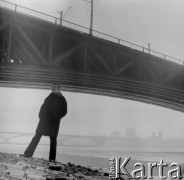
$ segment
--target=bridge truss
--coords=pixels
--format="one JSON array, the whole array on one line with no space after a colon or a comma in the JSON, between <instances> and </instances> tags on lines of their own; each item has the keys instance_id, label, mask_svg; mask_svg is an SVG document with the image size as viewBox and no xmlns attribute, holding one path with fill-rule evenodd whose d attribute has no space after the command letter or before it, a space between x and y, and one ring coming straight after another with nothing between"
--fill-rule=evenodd
<instances>
[{"instance_id":1,"label":"bridge truss","mask_svg":"<svg viewBox=\"0 0 184 180\"><path fill-rule=\"evenodd\" d=\"M0 12L0 66L0 86L37 88L49 88L50 83L55 82L60 82L65 90L91 93L123 98L131 99L159 105L184 112L184 66L166 60L113 42L92 36L88 34L36 18L9 10L1 7Z\"/></svg>"}]
</instances>

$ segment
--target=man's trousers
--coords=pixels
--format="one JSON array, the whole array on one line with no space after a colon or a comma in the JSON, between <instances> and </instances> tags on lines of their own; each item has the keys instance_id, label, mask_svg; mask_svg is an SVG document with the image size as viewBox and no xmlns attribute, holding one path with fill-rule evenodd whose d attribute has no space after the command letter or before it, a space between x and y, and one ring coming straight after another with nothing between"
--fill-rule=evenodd
<instances>
[{"instance_id":1,"label":"man's trousers","mask_svg":"<svg viewBox=\"0 0 184 180\"><path fill-rule=\"evenodd\" d=\"M27 157L32 157L39 142L41 138L42 134L40 134L36 133L34 137L33 136L32 140L27 148L24 153ZM55 161L56 157L56 153L57 139L58 138L54 137L49 136L50 138L50 147L49 160L51 160Z\"/></svg>"}]
</instances>

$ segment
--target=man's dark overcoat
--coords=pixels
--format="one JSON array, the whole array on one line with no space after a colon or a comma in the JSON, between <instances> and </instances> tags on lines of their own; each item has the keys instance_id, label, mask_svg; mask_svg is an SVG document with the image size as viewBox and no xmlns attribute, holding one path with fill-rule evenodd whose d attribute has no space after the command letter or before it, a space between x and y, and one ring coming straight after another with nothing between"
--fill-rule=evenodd
<instances>
[{"instance_id":1,"label":"man's dark overcoat","mask_svg":"<svg viewBox=\"0 0 184 180\"><path fill-rule=\"evenodd\" d=\"M51 93L45 100L43 104L40 109L39 116L40 120L36 130L36 133L38 133L46 136L57 137L59 129L60 123L61 118L66 115L67 111L67 103L65 98L61 93L55 94L56 93Z\"/></svg>"}]
</instances>

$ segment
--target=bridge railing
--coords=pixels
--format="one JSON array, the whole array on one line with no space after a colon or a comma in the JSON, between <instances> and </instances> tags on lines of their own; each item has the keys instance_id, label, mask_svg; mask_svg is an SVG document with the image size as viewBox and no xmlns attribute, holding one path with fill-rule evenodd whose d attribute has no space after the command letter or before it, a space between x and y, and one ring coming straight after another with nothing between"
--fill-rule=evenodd
<instances>
[{"instance_id":1,"label":"bridge railing","mask_svg":"<svg viewBox=\"0 0 184 180\"><path fill-rule=\"evenodd\" d=\"M72 22L61 19L51 15L40 12L14 3L9 2L5 0L0 0L0 7L6 8L13 11L15 14L16 17L16 13L19 13L31 16L32 17L43 20L56 25L57 26L64 26L68 28L72 28L73 30L77 30L84 33L89 33L89 28ZM174 62L179 64L184 65L184 60L177 58L171 56L148 48L131 42L127 41L111 35L95 30L92 30L93 37L94 36L103 39L111 41L120 45L123 45L142 52L156 56L166 60Z\"/></svg>"}]
</instances>

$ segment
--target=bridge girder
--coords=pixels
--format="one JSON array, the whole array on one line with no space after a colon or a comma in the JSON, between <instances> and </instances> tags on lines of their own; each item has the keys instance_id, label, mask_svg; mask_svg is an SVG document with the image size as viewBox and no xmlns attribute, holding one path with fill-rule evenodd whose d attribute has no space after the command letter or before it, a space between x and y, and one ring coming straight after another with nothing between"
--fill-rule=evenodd
<instances>
[{"instance_id":1,"label":"bridge girder","mask_svg":"<svg viewBox=\"0 0 184 180\"><path fill-rule=\"evenodd\" d=\"M175 63L167 61L158 57L135 50L119 44L114 43L110 41L102 39L71 29L65 27L61 27L43 20L38 19L1 8L0 25L1 38L0 45L0 86L20 87L41 88L49 88L50 83L54 81L60 82L65 90L92 93L111 96L126 98L145 102L159 105L184 112L184 104L184 66Z\"/></svg>"}]
</instances>

